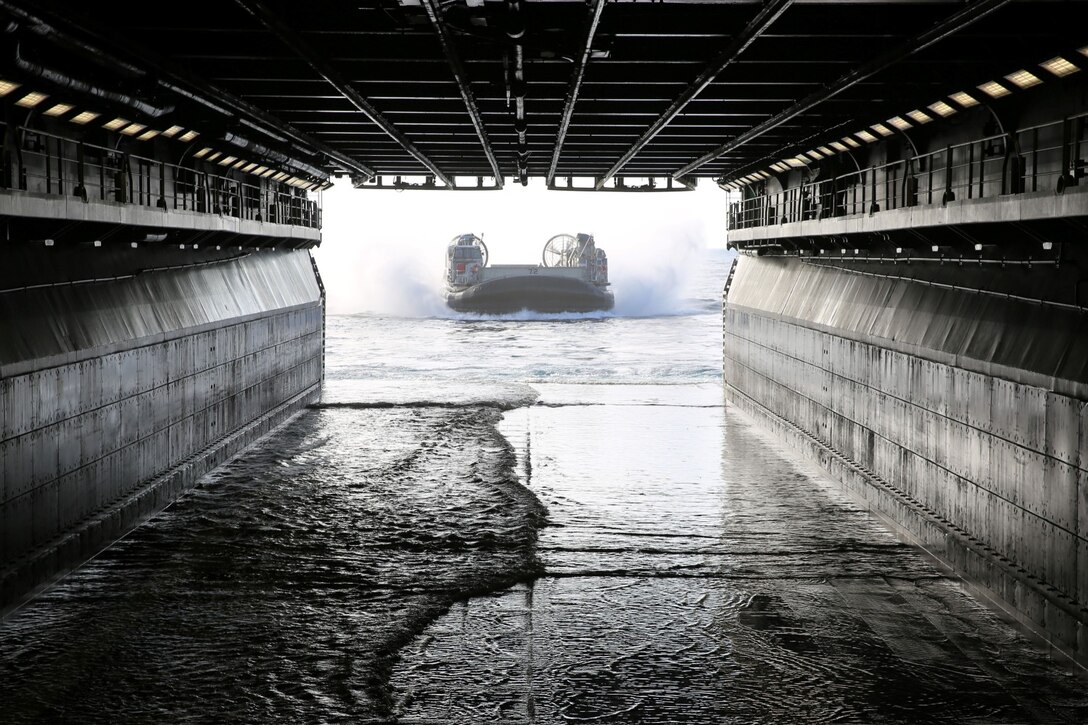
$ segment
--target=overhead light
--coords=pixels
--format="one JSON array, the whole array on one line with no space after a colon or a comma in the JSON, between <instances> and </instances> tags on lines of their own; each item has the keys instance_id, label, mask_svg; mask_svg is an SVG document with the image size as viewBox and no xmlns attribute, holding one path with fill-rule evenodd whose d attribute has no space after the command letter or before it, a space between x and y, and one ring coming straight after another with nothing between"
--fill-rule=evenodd
<instances>
[{"instance_id":1,"label":"overhead light","mask_svg":"<svg viewBox=\"0 0 1088 725\"><path fill-rule=\"evenodd\" d=\"M1058 77L1064 77L1073 73L1077 72L1081 69L1061 56L1057 56L1039 65Z\"/></svg>"},{"instance_id":2,"label":"overhead light","mask_svg":"<svg viewBox=\"0 0 1088 725\"><path fill-rule=\"evenodd\" d=\"M874 142L878 140L874 135L865 130L863 130L856 133L855 135L868 143ZM890 130L885 129L890 136Z\"/></svg>"},{"instance_id":3,"label":"overhead light","mask_svg":"<svg viewBox=\"0 0 1088 725\"><path fill-rule=\"evenodd\" d=\"M74 104L58 103L42 113L44 115L54 117L60 116L70 111L74 108Z\"/></svg>"},{"instance_id":4,"label":"overhead light","mask_svg":"<svg viewBox=\"0 0 1088 725\"><path fill-rule=\"evenodd\" d=\"M861 147L861 144L851 136L847 136L842 139L843 143L852 148L857 148Z\"/></svg>"},{"instance_id":5,"label":"overhead light","mask_svg":"<svg viewBox=\"0 0 1088 725\"><path fill-rule=\"evenodd\" d=\"M135 123L131 123L120 131L122 134L131 136L136 134L142 131L148 127L143 124Z\"/></svg>"},{"instance_id":6,"label":"overhead light","mask_svg":"<svg viewBox=\"0 0 1088 725\"><path fill-rule=\"evenodd\" d=\"M1032 73L1026 70L1021 69L1013 73L1006 75L1005 79L1022 89L1025 89L1042 83L1042 80Z\"/></svg>"},{"instance_id":7,"label":"overhead light","mask_svg":"<svg viewBox=\"0 0 1088 725\"><path fill-rule=\"evenodd\" d=\"M207 154L213 150L209 147L204 147L192 155L196 158L203 158Z\"/></svg>"},{"instance_id":8,"label":"overhead light","mask_svg":"<svg viewBox=\"0 0 1088 725\"><path fill-rule=\"evenodd\" d=\"M840 152L844 152L848 151L848 147L844 144L838 141L834 141L829 144L832 148Z\"/></svg>"},{"instance_id":9,"label":"overhead light","mask_svg":"<svg viewBox=\"0 0 1088 725\"><path fill-rule=\"evenodd\" d=\"M98 113L88 111L84 111L69 119L70 122L82 125L94 120L101 115Z\"/></svg>"},{"instance_id":10,"label":"overhead light","mask_svg":"<svg viewBox=\"0 0 1088 725\"><path fill-rule=\"evenodd\" d=\"M198 132L191 130L186 132L186 133L179 137L179 140L183 142L189 142L196 138L199 134Z\"/></svg>"},{"instance_id":11,"label":"overhead light","mask_svg":"<svg viewBox=\"0 0 1088 725\"><path fill-rule=\"evenodd\" d=\"M0 97L4 97L15 90L21 87L21 84L13 81L9 81L0 79Z\"/></svg>"},{"instance_id":12,"label":"overhead light","mask_svg":"<svg viewBox=\"0 0 1088 725\"><path fill-rule=\"evenodd\" d=\"M115 131L128 125L129 121L123 117L118 117L104 124L103 127L108 130Z\"/></svg>"},{"instance_id":13,"label":"overhead light","mask_svg":"<svg viewBox=\"0 0 1088 725\"><path fill-rule=\"evenodd\" d=\"M149 129L136 138L139 140L144 141L152 139L160 133L159 131L153 129Z\"/></svg>"},{"instance_id":14,"label":"overhead light","mask_svg":"<svg viewBox=\"0 0 1088 725\"><path fill-rule=\"evenodd\" d=\"M869 127L876 131L882 136L887 137L893 135L893 131L880 123L876 123ZM857 134L860 136L861 134Z\"/></svg>"},{"instance_id":15,"label":"overhead light","mask_svg":"<svg viewBox=\"0 0 1088 725\"><path fill-rule=\"evenodd\" d=\"M262 178L266 178L270 176L275 173L275 169L274 168L270 168L260 174Z\"/></svg>"},{"instance_id":16,"label":"overhead light","mask_svg":"<svg viewBox=\"0 0 1088 725\"><path fill-rule=\"evenodd\" d=\"M938 101L929 105L928 108L935 113L942 117L946 117L956 113L955 109L943 101Z\"/></svg>"},{"instance_id":17,"label":"overhead light","mask_svg":"<svg viewBox=\"0 0 1088 725\"><path fill-rule=\"evenodd\" d=\"M771 168L781 173L782 172L788 171L790 167L786 164L782 162L776 162Z\"/></svg>"},{"instance_id":18,"label":"overhead light","mask_svg":"<svg viewBox=\"0 0 1088 725\"><path fill-rule=\"evenodd\" d=\"M912 128L912 125L904 119L898 116L888 119L887 122L900 131L904 131L908 129Z\"/></svg>"},{"instance_id":19,"label":"overhead light","mask_svg":"<svg viewBox=\"0 0 1088 725\"><path fill-rule=\"evenodd\" d=\"M956 92L948 97L964 108L969 108L978 105L978 101L972 96L965 92Z\"/></svg>"},{"instance_id":20,"label":"overhead light","mask_svg":"<svg viewBox=\"0 0 1088 725\"><path fill-rule=\"evenodd\" d=\"M163 131L162 130L162 135L168 138L173 138L184 129L178 125L174 125Z\"/></svg>"},{"instance_id":21,"label":"overhead light","mask_svg":"<svg viewBox=\"0 0 1088 725\"><path fill-rule=\"evenodd\" d=\"M206 157L206 161L210 162L214 161L222 155L222 153L217 151Z\"/></svg>"},{"instance_id":22,"label":"overhead light","mask_svg":"<svg viewBox=\"0 0 1088 725\"><path fill-rule=\"evenodd\" d=\"M765 180L771 178L771 174L764 170L763 171L757 172L761 179Z\"/></svg>"},{"instance_id":23,"label":"overhead light","mask_svg":"<svg viewBox=\"0 0 1088 725\"><path fill-rule=\"evenodd\" d=\"M263 166L259 166L251 172L256 175L262 175L269 171L268 167Z\"/></svg>"},{"instance_id":24,"label":"overhead light","mask_svg":"<svg viewBox=\"0 0 1088 725\"><path fill-rule=\"evenodd\" d=\"M1010 94L1012 92L995 81L990 81L978 86L979 90L996 99Z\"/></svg>"},{"instance_id":25,"label":"overhead light","mask_svg":"<svg viewBox=\"0 0 1088 725\"><path fill-rule=\"evenodd\" d=\"M16 105L27 108L34 108L48 97L48 95L40 92L30 92L25 95L16 102Z\"/></svg>"},{"instance_id":26,"label":"overhead light","mask_svg":"<svg viewBox=\"0 0 1088 725\"><path fill-rule=\"evenodd\" d=\"M831 156L834 152L826 146L821 146L817 149L826 156Z\"/></svg>"},{"instance_id":27,"label":"overhead light","mask_svg":"<svg viewBox=\"0 0 1088 725\"><path fill-rule=\"evenodd\" d=\"M785 162L789 167L794 168L802 167L808 164L807 159L803 160L800 156L796 158L785 159Z\"/></svg>"},{"instance_id":28,"label":"overhead light","mask_svg":"<svg viewBox=\"0 0 1088 725\"><path fill-rule=\"evenodd\" d=\"M225 166L230 164L237 160L237 157L227 155L217 162L219 165L223 165Z\"/></svg>"},{"instance_id":29,"label":"overhead light","mask_svg":"<svg viewBox=\"0 0 1088 725\"><path fill-rule=\"evenodd\" d=\"M282 181L290 176L285 172L280 172L271 178L275 181Z\"/></svg>"},{"instance_id":30,"label":"overhead light","mask_svg":"<svg viewBox=\"0 0 1088 725\"><path fill-rule=\"evenodd\" d=\"M240 168L248 163L250 163L245 160L240 160L235 164L234 164L232 168L236 169Z\"/></svg>"},{"instance_id":31,"label":"overhead light","mask_svg":"<svg viewBox=\"0 0 1088 725\"><path fill-rule=\"evenodd\" d=\"M250 172L258 166L259 165L255 162L250 162L246 167L241 170L246 173Z\"/></svg>"},{"instance_id":32,"label":"overhead light","mask_svg":"<svg viewBox=\"0 0 1088 725\"><path fill-rule=\"evenodd\" d=\"M932 121L933 119L921 110L913 110L905 114L919 124L924 124Z\"/></svg>"},{"instance_id":33,"label":"overhead light","mask_svg":"<svg viewBox=\"0 0 1088 725\"><path fill-rule=\"evenodd\" d=\"M817 161L821 160L824 156L816 150L811 150L806 152L808 156Z\"/></svg>"}]
</instances>

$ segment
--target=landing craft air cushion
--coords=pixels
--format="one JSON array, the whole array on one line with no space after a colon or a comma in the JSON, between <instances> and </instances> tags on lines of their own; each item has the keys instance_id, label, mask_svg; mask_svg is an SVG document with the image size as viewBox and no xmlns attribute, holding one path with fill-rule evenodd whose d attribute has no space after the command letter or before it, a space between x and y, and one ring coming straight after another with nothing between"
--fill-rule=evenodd
<instances>
[{"instance_id":1,"label":"landing craft air cushion","mask_svg":"<svg viewBox=\"0 0 1088 725\"><path fill-rule=\"evenodd\" d=\"M473 234L462 234L453 239L447 250L446 295L447 306L456 311L495 314L509 313L524 310L548 313L610 310L614 304L614 295L608 288L607 254L597 247L592 235L580 233L576 235L559 234L552 237L544 246L541 265L488 265L488 251L482 240Z\"/></svg>"}]
</instances>

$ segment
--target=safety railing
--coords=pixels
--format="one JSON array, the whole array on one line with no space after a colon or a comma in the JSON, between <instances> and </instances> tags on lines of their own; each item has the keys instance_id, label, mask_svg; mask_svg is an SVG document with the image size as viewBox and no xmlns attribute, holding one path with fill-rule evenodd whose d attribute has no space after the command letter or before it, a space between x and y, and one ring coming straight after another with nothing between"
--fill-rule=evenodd
<instances>
[{"instance_id":1,"label":"safety railing","mask_svg":"<svg viewBox=\"0 0 1088 725\"><path fill-rule=\"evenodd\" d=\"M169 210L173 209L314 228L321 228L321 198L311 200L303 190L253 175L216 169L214 164L192 159L175 164L31 129L16 128L0 123L4 141L0 161L0 188L49 195L76 197L88 202L96 200Z\"/></svg>"},{"instance_id":2,"label":"safety railing","mask_svg":"<svg viewBox=\"0 0 1088 725\"><path fill-rule=\"evenodd\" d=\"M1060 190L1084 174L1085 166L1080 151L1085 114L1053 122L1024 128L1009 133L992 135L894 161L812 181L774 193L753 196L729 205L729 229L740 229L834 217L847 217L922 205L944 204L950 201L1049 190Z\"/></svg>"}]
</instances>

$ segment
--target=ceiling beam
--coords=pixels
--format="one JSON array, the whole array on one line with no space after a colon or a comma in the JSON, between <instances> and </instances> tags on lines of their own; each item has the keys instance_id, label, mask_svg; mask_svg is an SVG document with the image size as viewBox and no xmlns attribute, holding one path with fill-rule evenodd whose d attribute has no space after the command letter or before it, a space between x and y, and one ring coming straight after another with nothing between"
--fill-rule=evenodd
<instances>
[{"instance_id":1,"label":"ceiling beam","mask_svg":"<svg viewBox=\"0 0 1088 725\"><path fill-rule=\"evenodd\" d=\"M503 176L491 145L465 69L442 18L440 9L436 0L420 0L434 28L446 57L447 61L456 81L463 100L493 173L497 186L503 188Z\"/></svg>"},{"instance_id":2,"label":"ceiling beam","mask_svg":"<svg viewBox=\"0 0 1088 725\"><path fill-rule=\"evenodd\" d=\"M592 9L581 54L573 70L557 135L546 179L547 186L552 187L562 149L578 97L584 74L592 49L592 45L600 20L604 5L606 0L594 0L594 5Z\"/></svg>"},{"instance_id":3,"label":"ceiling beam","mask_svg":"<svg viewBox=\"0 0 1088 725\"><path fill-rule=\"evenodd\" d=\"M239 5L259 21L282 42L300 57L346 99L445 184L451 186L455 185L453 179L449 176L424 154L400 131L360 94L305 41L273 12L258 0L235 0Z\"/></svg>"},{"instance_id":4,"label":"ceiling beam","mask_svg":"<svg viewBox=\"0 0 1088 725\"><path fill-rule=\"evenodd\" d=\"M733 62L768 28L793 4L794 0L770 0L734 39L703 71L672 103L669 107L639 138L604 175L595 186L599 190L654 138L661 131L678 116L691 101L711 84L716 77Z\"/></svg>"},{"instance_id":5,"label":"ceiling beam","mask_svg":"<svg viewBox=\"0 0 1088 725\"><path fill-rule=\"evenodd\" d=\"M810 95L786 109L674 172L674 178L687 175L724 154L769 131L824 102L863 80L915 54L964 28L1008 3L1011 0L977 0L926 31L860 67L842 76L832 84Z\"/></svg>"}]
</instances>

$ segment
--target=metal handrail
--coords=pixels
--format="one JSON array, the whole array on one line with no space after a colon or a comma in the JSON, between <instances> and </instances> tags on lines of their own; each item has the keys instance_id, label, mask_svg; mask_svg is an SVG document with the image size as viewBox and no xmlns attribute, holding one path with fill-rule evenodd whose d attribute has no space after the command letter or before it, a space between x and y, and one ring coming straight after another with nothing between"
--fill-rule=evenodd
<instances>
[{"instance_id":1,"label":"metal handrail","mask_svg":"<svg viewBox=\"0 0 1088 725\"><path fill-rule=\"evenodd\" d=\"M18 127L14 130L20 134L16 144L5 144L0 163L0 188L62 196L75 196L88 202L92 200L212 214L320 229L322 219L320 194L313 200L305 192L274 181L228 170L220 174L214 163L190 158L186 164L166 162L38 130ZM13 129L0 121L0 129L6 137Z\"/></svg>"},{"instance_id":2,"label":"metal handrail","mask_svg":"<svg viewBox=\"0 0 1088 725\"><path fill-rule=\"evenodd\" d=\"M853 217L896 208L947 203L954 200L1038 191L1051 181L1057 189L1059 179L1069 180L1073 159L1078 155L1069 148L1070 142L1063 134L1065 125L1088 115L1079 114L1061 120L1030 126L1008 133L994 134L832 177L810 181L775 193L755 196L732 203L729 210L729 229L742 229L831 217Z\"/></svg>"}]
</instances>

